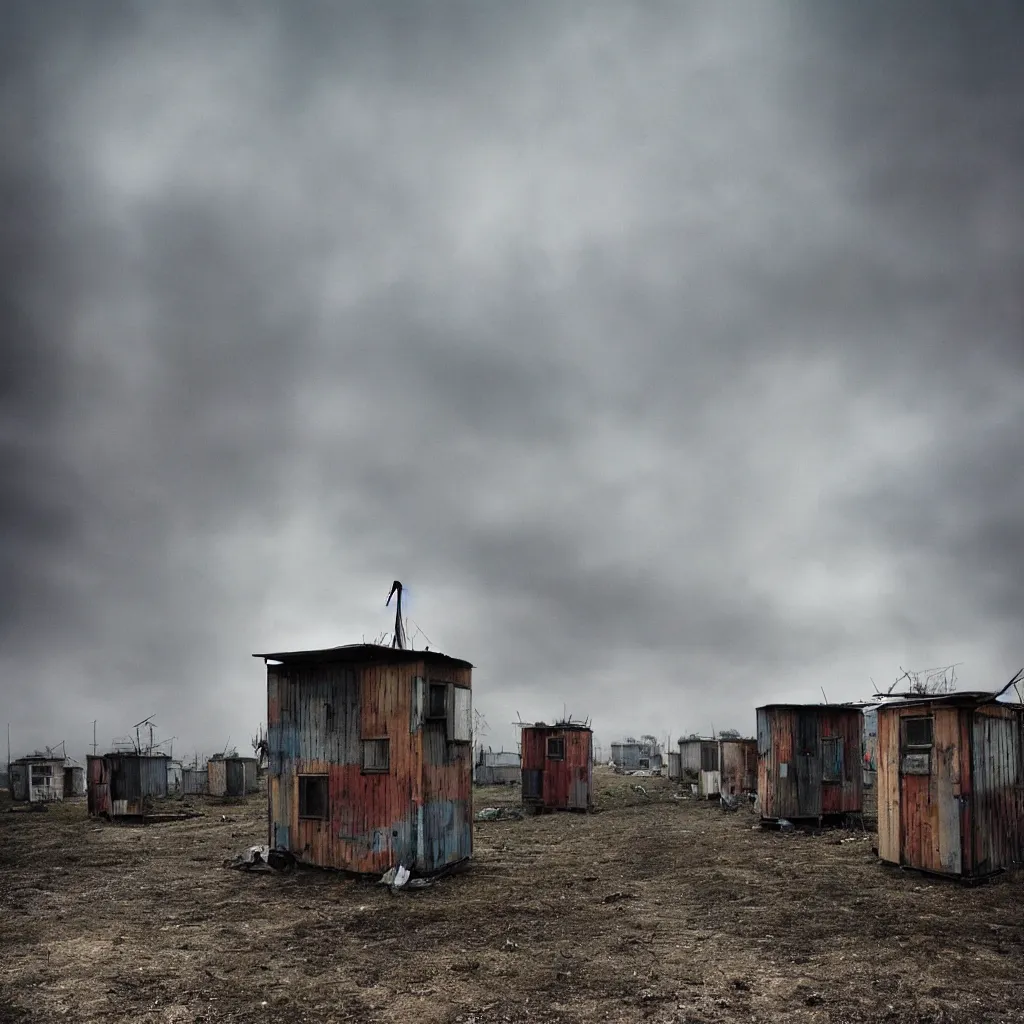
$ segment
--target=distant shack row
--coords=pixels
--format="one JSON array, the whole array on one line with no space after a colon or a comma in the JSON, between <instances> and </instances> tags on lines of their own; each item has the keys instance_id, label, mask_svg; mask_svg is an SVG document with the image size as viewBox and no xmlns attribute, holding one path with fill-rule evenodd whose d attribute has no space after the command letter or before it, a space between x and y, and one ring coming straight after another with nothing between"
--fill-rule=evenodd
<instances>
[{"instance_id":1,"label":"distant shack row","mask_svg":"<svg viewBox=\"0 0 1024 1024\"><path fill-rule=\"evenodd\" d=\"M398 864L424 876L444 871L471 857L473 846L473 771L483 784L519 783L524 810L593 810L593 737L587 724L569 721L523 724L518 757L473 758L472 664L435 652L359 644L316 650L259 654L267 666L269 845L307 864L362 873L381 873ZM888 697L869 710L853 704L771 704L756 708L756 738L686 738L652 769L690 783L699 797L755 795L761 822L843 822L862 813L865 754L877 769L878 855L883 862L966 879L980 878L1024 864L1024 705L1000 701L1002 691ZM85 777L90 814L114 819L144 818L155 802L168 796L168 757L134 752L89 756ZM181 792L240 797L256 789L257 763L253 758L217 757L181 777ZM39 755L11 763L11 793L24 800L56 800L77 786L63 762Z\"/></svg>"}]
</instances>

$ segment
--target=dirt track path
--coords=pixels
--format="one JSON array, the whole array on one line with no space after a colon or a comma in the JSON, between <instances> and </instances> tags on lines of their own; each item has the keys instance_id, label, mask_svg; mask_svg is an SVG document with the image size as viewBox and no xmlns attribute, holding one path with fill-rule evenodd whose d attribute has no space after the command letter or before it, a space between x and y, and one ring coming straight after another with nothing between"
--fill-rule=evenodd
<instances>
[{"instance_id":1,"label":"dirt track path","mask_svg":"<svg viewBox=\"0 0 1024 1024\"><path fill-rule=\"evenodd\" d=\"M748 813L725 815L716 807L670 800L668 783L644 779L651 801L631 792L623 779L600 773L601 813L478 824L473 869L419 893L394 895L379 887L314 871L275 878L223 870L221 860L265 836L265 804L255 799L243 807L208 807L203 819L140 828L100 826L88 821L80 805L38 815L0 813L0 1021L264 1022L401 1021L483 1024L493 1021L584 1021L945 1022L1024 1021L1020 966L1024 943L1024 880L1008 880L971 890L880 867L864 839L838 844L847 833L815 837L752 831Z\"/></svg>"}]
</instances>

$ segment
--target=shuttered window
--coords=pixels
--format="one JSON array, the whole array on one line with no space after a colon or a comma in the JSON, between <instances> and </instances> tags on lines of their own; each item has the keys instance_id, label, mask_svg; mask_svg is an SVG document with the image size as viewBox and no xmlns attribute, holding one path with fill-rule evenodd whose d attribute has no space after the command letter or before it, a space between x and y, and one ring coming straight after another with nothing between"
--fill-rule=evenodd
<instances>
[{"instance_id":1,"label":"shuttered window","mask_svg":"<svg viewBox=\"0 0 1024 1024\"><path fill-rule=\"evenodd\" d=\"M707 772L719 771L719 751L717 746L709 744L701 744L701 770Z\"/></svg>"},{"instance_id":2,"label":"shuttered window","mask_svg":"<svg viewBox=\"0 0 1024 1024\"><path fill-rule=\"evenodd\" d=\"M843 775L843 742L841 737L826 737L821 739L822 755L822 781L827 782L841 782Z\"/></svg>"},{"instance_id":3,"label":"shuttered window","mask_svg":"<svg viewBox=\"0 0 1024 1024\"><path fill-rule=\"evenodd\" d=\"M389 773L389 740L385 738L376 738L362 740L362 772L367 773Z\"/></svg>"}]
</instances>

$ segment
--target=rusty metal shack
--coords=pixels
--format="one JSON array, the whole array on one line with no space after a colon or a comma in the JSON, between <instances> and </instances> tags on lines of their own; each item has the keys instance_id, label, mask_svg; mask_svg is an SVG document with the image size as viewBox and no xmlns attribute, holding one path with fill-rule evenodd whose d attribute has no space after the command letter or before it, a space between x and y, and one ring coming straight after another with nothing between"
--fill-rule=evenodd
<instances>
[{"instance_id":1,"label":"rusty metal shack","mask_svg":"<svg viewBox=\"0 0 1024 1024\"><path fill-rule=\"evenodd\" d=\"M209 795L215 797L229 797L240 798L258 791L257 768L257 758L215 755L207 761L207 786Z\"/></svg>"},{"instance_id":2,"label":"rusty metal shack","mask_svg":"<svg viewBox=\"0 0 1024 1024\"><path fill-rule=\"evenodd\" d=\"M840 704L774 704L756 709L758 774L757 790L762 820L833 820L862 811L862 715L860 707Z\"/></svg>"},{"instance_id":3,"label":"rusty metal shack","mask_svg":"<svg viewBox=\"0 0 1024 1024\"><path fill-rule=\"evenodd\" d=\"M696 786L697 795L704 800L718 795L720 784L720 752L718 739L690 737L678 741L681 777L682 781Z\"/></svg>"},{"instance_id":4,"label":"rusty metal shack","mask_svg":"<svg viewBox=\"0 0 1024 1024\"><path fill-rule=\"evenodd\" d=\"M590 811L593 807L592 764L592 731L587 725L576 722L560 722L550 725L540 722L530 726L524 726L521 731L522 783L522 801L524 809L540 812L563 810Z\"/></svg>"},{"instance_id":5,"label":"rusty metal shack","mask_svg":"<svg viewBox=\"0 0 1024 1024\"><path fill-rule=\"evenodd\" d=\"M168 755L114 752L103 755L88 755L87 760L87 807L90 816L112 819L143 819L152 809L155 801L167 799L167 775Z\"/></svg>"},{"instance_id":6,"label":"rusty metal shack","mask_svg":"<svg viewBox=\"0 0 1024 1024\"><path fill-rule=\"evenodd\" d=\"M51 755L38 753L16 759L10 766L10 787L12 800L32 804L59 802L64 799L64 757L55 758Z\"/></svg>"},{"instance_id":7,"label":"rusty metal shack","mask_svg":"<svg viewBox=\"0 0 1024 1024\"><path fill-rule=\"evenodd\" d=\"M1024 861L1024 705L997 702L993 693L966 692L957 694L912 697L884 703L877 708L878 740L877 780L878 802L878 854L881 861L965 880L976 880L998 872L1018 869Z\"/></svg>"},{"instance_id":8,"label":"rusty metal shack","mask_svg":"<svg viewBox=\"0 0 1024 1024\"><path fill-rule=\"evenodd\" d=\"M268 665L269 845L289 852L302 863L360 873L379 873L399 864L422 875L432 874L471 857L473 840L471 663L439 653L361 644L320 650L258 654Z\"/></svg>"},{"instance_id":9,"label":"rusty metal shack","mask_svg":"<svg viewBox=\"0 0 1024 1024\"><path fill-rule=\"evenodd\" d=\"M719 792L728 795L744 795L757 791L757 740L752 738L726 738L719 740L720 762L720 777Z\"/></svg>"}]
</instances>

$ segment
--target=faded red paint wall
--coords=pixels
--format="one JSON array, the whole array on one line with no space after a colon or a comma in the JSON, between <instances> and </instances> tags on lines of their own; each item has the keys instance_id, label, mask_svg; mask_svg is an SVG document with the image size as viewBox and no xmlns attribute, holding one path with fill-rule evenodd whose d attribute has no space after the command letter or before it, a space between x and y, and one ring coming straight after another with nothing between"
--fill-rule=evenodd
<instances>
[{"instance_id":1,"label":"faded red paint wall","mask_svg":"<svg viewBox=\"0 0 1024 1024\"><path fill-rule=\"evenodd\" d=\"M286 848L305 863L363 873L380 873L400 862L427 873L472 855L472 745L449 741L444 722L424 720L423 707L428 681L449 683L469 689L472 669L408 661L397 664L322 663L298 666L274 665L268 666L268 740L272 762L268 775L270 844ZM326 775L328 798L327 819L299 818L300 775ZM361 759L364 740L388 739L388 771L364 772Z\"/></svg>"},{"instance_id":2,"label":"faded red paint wall","mask_svg":"<svg viewBox=\"0 0 1024 1024\"><path fill-rule=\"evenodd\" d=\"M592 732L588 729L569 729L558 727L533 727L522 729L522 772L542 772L542 781L539 795L529 799L524 788L524 803L533 803L546 809L588 809L593 806L592 787ZM564 760L552 760L547 757L547 742L552 738L564 739Z\"/></svg>"}]
</instances>

